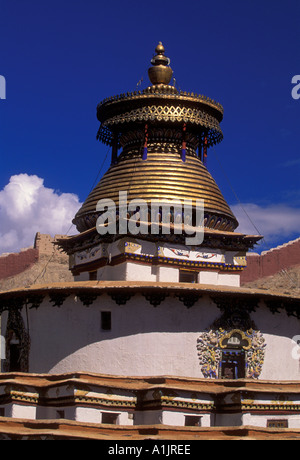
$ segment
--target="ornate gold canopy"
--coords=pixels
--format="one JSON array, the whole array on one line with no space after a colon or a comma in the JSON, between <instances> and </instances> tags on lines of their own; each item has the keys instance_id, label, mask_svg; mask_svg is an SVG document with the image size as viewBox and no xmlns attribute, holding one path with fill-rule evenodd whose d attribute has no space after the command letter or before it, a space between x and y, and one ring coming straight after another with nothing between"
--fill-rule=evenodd
<instances>
[{"instance_id":1,"label":"ornate gold canopy","mask_svg":"<svg viewBox=\"0 0 300 460\"><path fill-rule=\"evenodd\" d=\"M99 199L112 199L118 207L119 191L127 191L128 202L135 198L144 199L148 204L152 200L166 201L171 200L192 200L203 199L205 207L205 227L232 231L239 225L214 180L204 164L208 148L221 141L223 136L220 126L223 116L223 109L220 104L204 96L178 91L175 87L169 84L172 78L172 70L170 66L170 60L166 57L163 45L159 43L149 71L149 77L152 84L144 90L112 97L104 100L97 106L97 118L101 122L97 137L102 142L112 146L112 165L88 197L76 215L73 221L80 232L84 231L95 226L97 218L96 206ZM117 151L122 148L120 155Z\"/></svg>"}]
</instances>

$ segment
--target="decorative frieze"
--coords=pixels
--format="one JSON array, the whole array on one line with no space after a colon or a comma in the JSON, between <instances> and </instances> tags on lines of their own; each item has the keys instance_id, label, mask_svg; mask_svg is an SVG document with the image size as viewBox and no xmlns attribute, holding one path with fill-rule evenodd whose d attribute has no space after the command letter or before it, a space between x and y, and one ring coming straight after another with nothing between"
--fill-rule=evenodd
<instances>
[{"instance_id":1,"label":"decorative frieze","mask_svg":"<svg viewBox=\"0 0 300 460\"><path fill-rule=\"evenodd\" d=\"M53 305L58 307L62 306L64 302L67 298L70 295L62 292L53 292L49 295L50 301Z\"/></svg>"},{"instance_id":2,"label":"decorative frieze","mask_svg":"<svg viewBox=\"0 0 300 460\"><path fill-rule=\"evenodd\" d=\"M96 300L99 294L96 294L92 292L83 292L85 293L80 293L79 292L78 297L83 304L84 305L88 307Z\"/></svg>"},{"instance_id":3,"label":"decorative frieze","mask_svg":"<svg viewBox=\"0 0 300 460\"><path fill-rule=\"evenodd\" d=\"M44 299L44 295L41 295L35 294L33 295L29 295L27 298L27 304L31 305L28 307L31 309L35 309L39 308L42 303Z\"/></svg>"},{"instance_id":4,"label":"decorative frieze","mask_svg":"<svg viewBox=\"0 0 300 460\"><path fill-rule=\"evenodd\" d=\"M224 348L223 344L228 337L232 337L231 333L235 332L244 338L244 342L248 345L241 344L240 349L244 350L245 354L245 372L244 376L247 378L258 378L261 372L264 360L265 350L266 344L263 336L260 332L251 329L246 331L235 330L233 331L225 330L219 327L219 329L201 333L198 339L197 344L198 355L202 373L205 378L212 378L214 379L223 377L220 375L221 367L222 352ZM234 351L231 352L234 356ZM232 378L235 378L234 374Z\"/></svg>"},{"instance_id":5,"label":"decorative frieze","mask_svg":"<svg viewBox=\"0 0 300 460\"><path fill-rule=\"evenodd\" d=\"M201 333L198 339L197 346L198 353L201 370L205 378L229 378L221 367L226 365L232 373L232 378L237 378L243 376L247 378L258 378L261 372L264 361L265 349L266 346L264 337L250 318L249 311L255 310L255 302L251 299L247 305L247 300L239 299L228 299L221 298L214 300L223 312L220 318L216 319L208 331Z\"/></svg>"},{"instance_id":6,"label":"decorative frieze","mask_svg":"<svg viewBox=\"0 0 300 460\"><path fill-rule=\"evenodd\" d=\"M117 305L124 305L129 301L133 294L127 293L123 291L123 292L110 293L111 298L115 301Z\"/></svg>"},{"instance_id":7,"label":"decorative frieze","mask_svg":"<svg viewBox=\"0 0 300 460\"><path fill-rule=\"evenodd\" d=\"M144 294L144 295L146 299L152 306L156 307L162 303L165 299L166 297L166 293L157 292L159 293Z\"/></svg>"},{"instance_id":8,"label":"decorative frieze","mask_svg":"<svg viewBox=\"0 0 300 460\"><path fill-rule=\"evenodd\" d=\"M278 313L280 313L280 310L285 310L288 317L289 316L293 316L297 318L298 319L300 319L300 299L292 298L294 299L281 300L283 299L269 299L265 300L266 305L273 314Z\"/></svg>"},{"instance_id":9,"label":"decorative frieze","mask_svg":"<svg viewBox=\"0 0 300 460\"><path fill-rule=\"evenodd\" d=\"M191 308L202 296L199 294L187 291L181 294L178 294L177 296L182 303L188 308Z\"/></svg>"}]
</instances>

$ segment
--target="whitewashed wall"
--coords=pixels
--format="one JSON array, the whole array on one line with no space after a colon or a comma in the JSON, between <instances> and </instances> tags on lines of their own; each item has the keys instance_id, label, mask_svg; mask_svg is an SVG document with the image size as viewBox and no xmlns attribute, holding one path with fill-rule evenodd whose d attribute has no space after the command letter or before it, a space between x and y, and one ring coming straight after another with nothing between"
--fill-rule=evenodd
<instances>
[{"instance_id":1,"label":"whitewashed wall","mask_svg":"<svg viewBox=\"0 0 300 460\"><path fill-rule=\"evenodd\" d=\"M163 375L186 376L198 378L203 376L200 369L197 345L199 334L209 328L215 319L221 317L221 312L206 295L188 310L178 298L168 297L158 306L154 307L141 295L135 295L124 306L119 306L108 295L103 294L89 307L84 306L80 300L75 301L74 296L70 296L61 307L53 307L46 298L39 308L28 310L29 331L31 339L29 371L39 373L58 373L84 371L108 374L144 376ZM260 378L270 380L300 380L300 368L299 359L294 359L292 353L295 343L292 339L300 330L300 322L293 316L288 317L285 312L273 315L266 307L262 306L250 315L266 340L265 360ZM112 331L101 330L101 311L112 311ZM3 331L7 314L3 313ZM27 318L24 311L24 323L27 328Z\"/></svg>"},{"instance_id":2,"label":"whitewashed wall","mask_svg":"<svg viewBox=\"0 0 300 460\"><path fill-rule=\"evenodd\" d=\"M224 272L216 265L212 267L211 264L245 265L245 255L236 251L214 250L207 248L165 243L161 245L148 241L123 238L108 245L100 245L96 247L80 251L72 257L71 267L75 261L78 269L89 262L94 262L106 256L107 264L97 270L97 280L115 280L173 282L179 282L179 268L164 264L158 266L147 264L143 264L135 261L125 262L115 265L110 265L109 261L114 257L122 254L129 253L154 257L160 256L169 260L185 262L201 262L209 265L199 268L198 283L207 284L238 286L240 285L240 271L234 271ZM89 279L89 273L84 271L74 277L76 281L84 281Z\"/></svg>"}]
</instances>

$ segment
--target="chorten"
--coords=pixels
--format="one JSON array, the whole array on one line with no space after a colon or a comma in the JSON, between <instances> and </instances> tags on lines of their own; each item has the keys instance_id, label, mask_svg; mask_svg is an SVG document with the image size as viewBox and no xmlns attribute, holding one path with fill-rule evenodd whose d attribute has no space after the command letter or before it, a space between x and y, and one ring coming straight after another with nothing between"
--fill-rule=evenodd
<instances>
[{"instance_id":1,"label":"chorten","mask_svg":"<svg viewBox=\"0 0 300 460\"><path fill-rule=\"evenodd\" d=\"M212 282L216 284L228 284L239 285L239 274L244 267L246 251L259 240L260 236L247 236L234 231L239 224L206 166L208 149L221 141L223 136L220 126L223 116L223 109L220 104L205 96L179 91L170 84L173 72L163 46L160 41L148 72L151 84L145 89L108 98L98 104L97 117L100 122L97 138L112 148L111 166L87 198L73 220L80 234L62 241L61 245L70 256L70 267L76 279L117 280L171 281ZM192 228L202 232L201 239L187 239L187 233L193 234ZM197 219L197 211L202 207L201 220ZM108 268L118 265L120 270Z\"/></svg>"},{"instance_id":2,"label":"chorten","mask_svg":"<svg viewBox=\"0 0 300 460\"><path fill-rule=\"evenodd\" d=\"M107 98L96 107L99 123L98 140L111 147L111 165L77 212L73 220L79 233L58 239L58 246L68 254L74 281L34 285L0 293L1 332L0 417L0 439L104 439L108 440L167 439L217 439L239 438L263 439L300 438L299 297L288 293L240 287L240 274L246 265L246 252L262 237L238 233L238 222L208 170L206 161L209 148L222 140L221 122L223 117L222 105L204 96L178 91L172 83L172 71L163 46L159 43L149 69L150 84L146 89Z\"/></svg>"}]
</instances>

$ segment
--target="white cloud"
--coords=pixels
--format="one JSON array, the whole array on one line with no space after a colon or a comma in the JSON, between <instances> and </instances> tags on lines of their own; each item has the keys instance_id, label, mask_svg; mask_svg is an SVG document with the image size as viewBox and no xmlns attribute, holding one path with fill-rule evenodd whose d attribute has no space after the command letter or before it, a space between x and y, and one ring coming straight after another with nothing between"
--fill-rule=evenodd
<instances>
[{"instance_id":1,"label":"white cloud","mask_svg":"<svg viewBox=\"0 0 300 460\"><path fill-rule=\"evenodd\" d=\"M257 231L264 236L266 244L287 241L290 239L300 235L300 209L282 204L274 204L266 206L261 206L251 203L247 203L243 204L230 206L239 223L239 227L235 231L248 234L257 234Z\"/></svg>"},{"instance_id":2,"label":"white cloud","mask_svg":"<svg viewBox=\"0 0 300 460\"><path fill-rule=\"evenodd\" d=\"M289 167L300 166L300 160L298 157L297 159L289 160L284 163L283 164L284 167Z\"/></svg>"},{"instance_id":3,"label":"white cloud","mask_svg":"<svg viewBox=\"0 0 300 460\"><path fill-rule=\"evenodd\" d=\"M9 182L0 193L0 254L4 252L15 252L25 247L32 246L36 232L46 233L53 236L56 234L65 234L69 229L73 218L80 206L79 200L76 194L68 193L64 193L60 194L51 189L44 186L44 180L35 175L19 174L11 177ZM74 226L71 231L76 231Z\"/></svg>"},{"instance_id":4,"label":"white cloud","mask_svg":"<svg viewBox=\"0 0 300 460\"><path fill-rule=\"evenodd\" d=\"M32 245L36 232L46 233L51 235L60 234L65 234L69 231L73 218L81 205L76 194L68 193L59 194L52 189L45 187L43 179L35 175L19 174L11 177L9 182L0 193L0 254L4 252L15 252ZM275 245L296 237L300 235L300 209L283 204L263 206L251 203L245 203L230 206L239 222L239 226L236 231L248 234L255 234L259 233L265 237L265 243ZM70 233L75 233L77 229L73 226Z\"/></svg>"}]
</instances>

